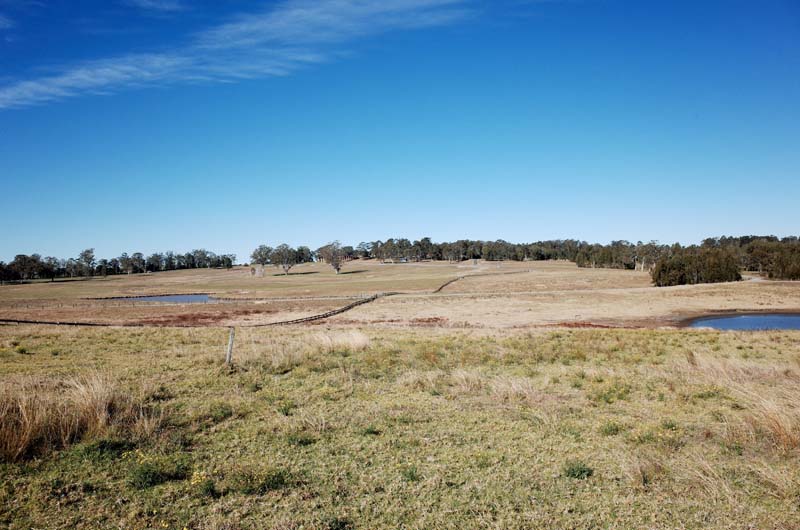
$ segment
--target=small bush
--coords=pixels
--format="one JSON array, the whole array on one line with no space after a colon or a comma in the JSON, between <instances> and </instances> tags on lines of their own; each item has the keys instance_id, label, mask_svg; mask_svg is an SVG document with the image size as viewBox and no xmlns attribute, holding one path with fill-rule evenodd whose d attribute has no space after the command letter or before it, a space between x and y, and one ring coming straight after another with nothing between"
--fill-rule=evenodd
<instances>
[{"instance_id":1,"label":"small bush","mask_svg":"<svg viewBox=\"0 0 800 530\"><path fill-rule=\"evenodd\" d=\"M623 426L616 422L610 421L603 424L600 429L600 433L605 436L613 436L619 434L623 430Z\"/></svg>"},{"instance_id":2,"label":"small bush","mask_svg":"<svg viewBox=\"0 0 800 530\"><path fill-rule=\"evenodd\" d=\"M594 470L582 461L578 460L568 461L564 466L563 471L564 476L575 479L584 480L590 477L594 474Z\"/></svg>"},{"instance_id":3,"label":"small bush","mask_svg":"<svg viewBox=\"0 0 800 530\"><path fill-rule=\"evenodd\" d=\"M218 401L210 404L205 410L198 414L197 421L204 423L209 423L214 424L219 423L233 416L234 412L231 405L222 401Z\"/></svg>"},{"instance_id":4,"label":"small bush","mask_svg":"<svg viewBox=\"0 0 800 530\"><path fill-rule=\"evenodd\" d=\"M134 444L129 441L116 439L102 438L85 445L82 449L82 454L86 457L91 459L112 458L118 458L125 452L134 449Z\"/></svg>"},{"instance_id":5,"label":"small bush","mask_svg":"<svg viewBox=\"0 0 800 530\"><path fill-rule=\"evenodd\" d=\"M409 466L401 469L401 475L406 481L411 482L416 482L421 480L421 476L419 472L415 466Z\"/></svg>"},{"instance_id":6,"label":"small bush","mask_svg":"<svg viewBox=\"0 0 800 530\"><path fill-rule=\"evenodd\" d=\"M20 345L17 345L15 348L15 352L19 354L27 354L28 352L28 350L24 347Z\"/></svg>"},{"instance_id":7,"label":"small bush","mask_svg":"<svg viewBox=\"0 0 800 530\"><path fill-rule=\"evenodd\" d=\"M609 404L613 403L616 401L626 399L630 393L630 385L619 381L614 382L603 386L592 394L592 399L595 401L600 401Z\"/></svg>"},{"instance_id":8,"label":"small bush","mask_svg":"<svg viewBox=\"0 0 800 530\"><path fill-rule=\"evenodd\" d=\"M351 530L355 528L355 526L351 519L344 517L336 517L326 520L323 524L323 528L326 530Z\"/></svg>"},{"instance_id":9,"label":"small bush","mask_svg":"<svg viewBox=\"0 0 800 530\"><path fill-rule=\"evenodd\" d=\"M199 495L206 497L216 498L220 496L220 493L216 486L215 482L206 472L194 472L190 480L190 484L195 488Z\"/></svg>"},{"instance_id":10,"label":"small bush","mask_svg":"<svg viewBox=\"0 0 800 530\"><path fill-rule=\"evenodd\" d=\"M140 455L140 457L129 471L128 476L128 481L131 486L136 489L145 489L166 482L176 480L183 480L187 478L190 468L188 461L184 458L151 457Z\"/></svg>"},{"instance_id":11,"label":"small bush","mask_svg":"<svg viewBox=\"0 0 800 530\"><path fill-rule=\"evenodd\" d=\"M662 421L661 425L663 429L670 431L677 431L678 429L678 425L675 421L670 419L667 419Z\"/></svg>"},{"instance_id":12,"label":"small bush","mask_svg":"<svg viewBox=\"0 0 800 530\"><path fill-rule=\"evenodd\" d=\"M202 496L210 497L215 498L219 497L219 493L216 488L214 480L209 478L204 480L197 485L198 491Z\"/></svg>"},{"instance_id":13,"label":"small bush","mask_svg":"<svg viewBox=\"0 0 800 530\"><path fill-rule=\"evenodd\" d=\"M285 400L278 403L277 407L277 411L284 416L291 416L294 410L297 406L293 401L289 400Z\"/></svg>"},{"instance_id":14,"label":"small bush","mask_svg":"<svg viewBox=\"0 0 800 530\"><path fill-rule=\"evenodd\" d=\"M361 434L365 436L377 436L381 434L381 432L377 427L373 426L367 426L366 428L362 429Z\"/></svg>"},{"instance_id":15,"label":"small bush","mask_svg":"<svg viewBox=\"0 0 800 530\"><path fill-rule=\"evenodd\" d=\"M265 470L243 469L235 473L230 480L233 490L244 494L253 495L262 495L271 491L278 490L288 487L292 481L291 473L283 469L269 469Z\"/></svg>"},{"instance_id":16,"label":"small bush","mask_svg":"<svg viewBox=\"0 0 800 530\"><path fill-rule=\"evenodd\" d=\"M306 446L314 444L318 439L312 435L308 433L302 432L296 432L287 435L287 441L290 445L299 446Z\"/></svg>"}]
</instances>

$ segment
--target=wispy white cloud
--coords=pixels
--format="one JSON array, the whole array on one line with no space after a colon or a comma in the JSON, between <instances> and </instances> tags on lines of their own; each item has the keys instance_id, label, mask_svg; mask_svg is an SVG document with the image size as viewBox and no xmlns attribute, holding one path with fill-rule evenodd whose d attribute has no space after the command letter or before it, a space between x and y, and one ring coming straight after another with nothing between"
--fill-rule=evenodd
<instances>
[{"instance_id":1,"label":"wispy white cloud","mask_svg":"<svg viewBox=\"0 0 800 530\"><path fill-rule=\"evenodd\" d=\"M319 1L307 0L289 0L268 11L236 17L228 22L191 36L187 45L179 49L159 53L131 54L72 65L50 75L31 79L18 80L0 87L0 109L28 106L85 94L107 94L131 87L199 82L230 82L242 79L287 75L307 65L326 61L342 50L341 45L358 38L398 30L404 30L449 24L461 19L469 13L466 6L470 0L338 0Z\"/></svg>"},{"instance_id":2,"label":"wispy white cloud","mask_svg":"<svg viewBox=\"0 0 800 530\"><path fill-rule=\"evenodd\" d=\"M186 5L182 2L178 0L123 0L123 3L130 6L146 10L161 12L174 12L186 9Z\"/></svg>"},{"instance_id":3,"label":"wispy white cloud","mask_svg":"<svg viewBox=\"0 0 800 530\"><path fill-rule=\"evenodd\" d=\"M14 24L12 20L6 16L2 14L0 14L0 30L11 29L14 25Z\"/></svg>"}]
</instances>

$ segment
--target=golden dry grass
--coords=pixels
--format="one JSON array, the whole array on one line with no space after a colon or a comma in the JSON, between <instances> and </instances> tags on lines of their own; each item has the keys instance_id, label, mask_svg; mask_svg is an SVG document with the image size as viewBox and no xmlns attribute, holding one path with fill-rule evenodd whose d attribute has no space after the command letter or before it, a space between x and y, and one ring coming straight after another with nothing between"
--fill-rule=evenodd
<instances>
[{"instance_id":1,"label":"golden dry grass","mask_svg":"<svg viewBox=\"0 0 800 530\"><path fill-rule=\"evenodd\" d=\"M121 322L204 316L215 326L203 328L72 328L45 326L0 326L0 431L6 463L0 463L0 527L271 528L795 528L800 517L800 404L800 332L725 333L686 329L568 329L561 325L658 326L704 310L792 308L800 307L797 283L750 282L668 289L643 288L641 272L580 270L567 263L532 264L534 272L460 279L438 295L423 292L458 275L524 270L530 264L468 264L366 265L367 273L251 278L236 271L193 271L120 280L118 292L199 292L213 285L235 296L287 294L321 299L268 301L274 312L221 316L216 310L259 307L254 301L211 308L192 306L140 306L101 316ZM229 326L339 306L360 290L411 291L416 293L385 298L324 322L299 327L237 328L233 367L223 363ZM47 287L31 285L0 292L0 305L41 298ZM51 314L94 319L104 309L94 303L89 308L50 308ZM66 301L104 285L102 280L63 288ZM133 444L123 452L104 451L123 442Z\"/></svg>"},{"instance_id":2,"label":"golden dry grass","mask_svg":"<svg viewBox=\"0 0 800 530\"><path fill-rule=\"evenodd\" d=\"M59 373L60 390L43 394L83 403L81 416L111 428L53 443L37 460L3 466L0 520L12 528L72 525L85 528L114 525L179 528L232 528L329 527L336 522L371 528L529 527L533 520L557 527L614 527L790 528L797 519L800 471L796 393L800 363L800 338L796 332L725 333L683 330L573 330L547 331L415 329L379 330L326 327L238 330L233 369L223 365L227 334L221 329L77 329L3 325L0 329L1 378L6 385ZM170 428L182 435L165 450L155 436L129 436L138 441L133 456L88 456L89 440L115 438L115 420L104 414L109 397L124 389L139 402L157 402L168 412ZM113 366L113 385L86 383ZM70 499L58 512L48 508L58 499ZM25 354L14 352L14 343L27 349Z\"/></svg>"},{"instance_id":3,"label":"golden dry grass","mask_svg":"<svg viewBox=\"0 0 800 530\"><path fill-rule=\"evenodd\" d=\"M9 378L0 383L0 460L9 462L40 455L52 450L62 448L81 440L105 436L113 430L118 430L135 439L144 439L152 435L159 427L161 420L160 414L150 411L134 400L118 386L111 377L94 372L86 375L61 378L34 376L21 376Z\"/></svg>"},{"instance_id":4,"label":"golden dry grass","mask_svg":"<svg viewBox=\"0 0 800 530\"><path fill-rule=\"evenodd\" d=\"M381 299L330 320L330 324L386 327L513 328L554 325L586 325L648 327L674 325L686 317L720 311L800 310L800 282L747 281L738 283L660 288L651 287L646 272L601 269L581 269L567 262L437 263L382 264L373 260L348 262L349 274L334 275L323 263L298 266L296 274L254 278L245 269L223 270L181 271L90 280L0 287L0 318L168 326L194 325L207 326L252 325L303 318L344 306L356 297L383 292L406 293ZM199 305L154 304L141 302L90 301L84 297L178 293L207 292L241 301L234 303ZM439 293L431 294L434 289L449 280L462 277Z\"/></svg>"}]
</instances>

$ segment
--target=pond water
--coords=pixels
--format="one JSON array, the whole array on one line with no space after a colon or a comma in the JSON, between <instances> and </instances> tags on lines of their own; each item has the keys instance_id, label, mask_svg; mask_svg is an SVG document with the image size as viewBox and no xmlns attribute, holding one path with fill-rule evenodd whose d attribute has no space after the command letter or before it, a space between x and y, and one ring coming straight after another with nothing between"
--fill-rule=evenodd
<instances>
[{"instance_id":1,"label":"pond water","mask_svg":"<svg viewBox=\"0 0 800 530\"><path fill-rule=\"evenodd\" d=\"M141 296L131 297L119 297L114 300L141 302L158 302L181 303L206 303L215 300L207 294L177 294L175 295Z\"/></svg>"},{"instance_id":2,"label":"pond water","mask_svg":"<svg viewBox=\"0 0 800 530\"><path fill-rule=\"evenodd\" d=\"M688 326L696 328L701 327L708 327L721 330L800 330L800 314L750 314L747 315L713 316L694 319Z\"/></svg>"}]
</instances>

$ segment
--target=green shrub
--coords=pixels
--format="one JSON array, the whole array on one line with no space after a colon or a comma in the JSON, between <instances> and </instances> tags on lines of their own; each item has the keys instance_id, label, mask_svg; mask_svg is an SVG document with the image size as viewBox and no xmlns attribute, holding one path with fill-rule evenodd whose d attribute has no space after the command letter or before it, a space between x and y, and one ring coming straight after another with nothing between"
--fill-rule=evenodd
<instances>
[{"instance_id":1,"label":"green shrub","mask_svg":"<svg viewBox=\"0 0 800 530\"><path fill-rule=\"evenodd\" d=\"M261 495L270 491L279 490L288 487L292 481L291 473L283 469L269 469L265 470L241 469L230 478L231 485L234 490L241 493L251 495Z\"/></svg>"},{"instance_id":2,"label":"green shrub","mask_svg":"<svg viewBox=\"0 0 800 530\"><path fill-rule=\"evenodd\" d=\"M144 455L139 455L137 461L129 471L128 476L128 481L131 486L136 489L145 489L166 482L176 480L183 480L188 477L190 466L186 458L180 457L152 457Z\"/></svg>"},{"instance_id":3,"label":"green shrub","mask_svg":"<svg viewBox=\"0 0 800 530\"><path fill-rule=\"evenodd\" d=\"M326 520L323 524L323 528L326 530L351 530L355 528L354 523L349 518L343 517L336 517Z\"/></svg>"},{"instance_id":4,"label":"green shrub","mask_svg":"<svg viewBox=\"0 0 800 530\"><path fill-rule=\"evenodd\" d=\"M314 436L308 433L302 432L297 432L287 435L287 441L290 445L301 446L306 446L314 444L318 440Z\"/></svg>"},{"instance_id":5,"label":"green shrub","mask_svg":"<svg viewBox=\"0 0 800 530\"><path fill-rule=\"evenodd\" d=\"M578 460L572 460L574 461L569 461L564 465L563 474L567 477L575 479L584 480L590 477L594 474L594 470L582 461Z\"/></svg>"},{"instance_id":6,"label":"green shrub","mask_svg":"<svg viewBox=\"0 0 800 530\"><path fill-rule=\"evenodd\" d=\"M219 492L217 491L215 483L213 479L207 478L197 484L198 492L203 496L215 498L219 497Z\"/></svg>"},{"instance_id":7,"label":"green shrub","mask_svg":"<svg viewBox=\"0 0 800 530\"><path fill-rule=\"evenodd\" d=\"M81 451L84 456L91 459L110 458L119 458L124 452L132 450L135 446L131 441L103 438L84 445Z\"/></svg>"},{"instance_id":8,"label":"green shrub","mask_svg":"<svg viewBox=\"0 0 800 530\"><path fill-rule=\"evenodd\" d=\"M421 476L416 467L417 466L409 466L401 469L401 474L404 479L409 482L416 482L421 480Z\"/></svg>"},{"instance_id":9,"label":"green shrub","mask_svg":"<svg viewBox=\"0 0 800 530\"><path fill-rule=\"evenodd\" d=\"M285 400L278 403L277 407L277 411L284 416L291 416L294 410L297 406L293 401L289 400Z\"/></svg>"},{"instance_id":10,"label":"green shrub","mask_svg":"<svg viewBox=\"0 0 800 530\"><path fill-rule=\"evenodd\" d=\"M613 403L616 401L626 399L630 393L630 386L626 383L618 381L613 382L605 385L595 391L591 396L594 401L600 401L609 404Z\"/></svg>"},{"instance_id":11,"label":"green shrub","mask_svg":"<svg viewBox=\"0 0 800 530\"><path fill-rule=\"evenodd\" d=\"M381 432L377 427L370 425L363 429L362 428L361 434L367 436L377 436L381 434Z\"/></svg>"},{"instance_id":12,"label":"green shrub","mask_svg":"<svg viewBox=\"0 0 800 530\"><path fill-rule=\"evenodd\" d=\"M619 434L623 430L623 426L616 422L610 421L603 424L600 429L600 433L605 436L613 436Z\"/></svg>"},{"instance_id":13,"label":"green shrub","mask_svg":"<svg viewBox=\"0 0 800 530\"><path fill-rule=\"evenodd\" d=\"M663 429L671 431L677 431L678 429L678 425L675 421L670 419L665 419L667 420L663 420L661 425Z\"/></svg>"}]
</instances>

